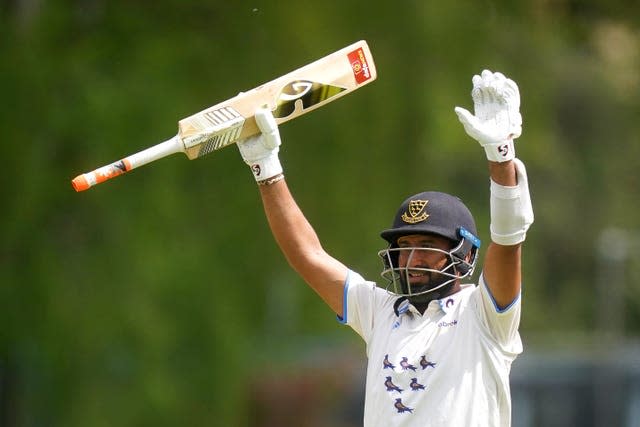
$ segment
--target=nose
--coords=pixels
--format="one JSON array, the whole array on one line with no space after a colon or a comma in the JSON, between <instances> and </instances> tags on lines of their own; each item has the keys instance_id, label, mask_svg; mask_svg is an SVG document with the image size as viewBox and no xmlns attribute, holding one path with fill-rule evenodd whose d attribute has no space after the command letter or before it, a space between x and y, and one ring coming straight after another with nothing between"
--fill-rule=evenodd
<instances>
[{"instance_id":1,"label":"nose","mask_svg":"<svg viewBox=\"0 0 640 427\"><path fill-rule=\"evenodd\" d=\"M424 266L426 261L424 251L417 250L414 248L410 249L406 249L401 252L400 261L401 266L408 267L415 267Z\"/></svg>"}]
</instances>

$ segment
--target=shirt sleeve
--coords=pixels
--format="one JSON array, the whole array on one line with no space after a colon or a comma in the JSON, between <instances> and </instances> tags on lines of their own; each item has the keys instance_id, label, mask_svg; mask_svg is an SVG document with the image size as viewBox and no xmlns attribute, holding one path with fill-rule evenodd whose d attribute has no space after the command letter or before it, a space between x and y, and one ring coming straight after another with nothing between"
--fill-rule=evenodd
<instances>
[{"instance_id":1,"label":"shirt sleeve","mask_svg":"<svg viewBox=\"0 0 640 427\"><path fill-rule=\"evenodd\" d=\"M346 281L343 302L343 317L337 319L342 323L349 326L367 342L372 333L374 322L374 314L376 311L376 307L380 302L380 292L385 293L385 291L377 287L374 282L367 281L359 274L349 270Z\"/></svg>"},{"instance_id":2,"label":"shirt sleeve","mask_svg":"<svg viewBox=\"0 0 640 427\"><path fill-rule=\"evenodd\" d=\"M506 351L518 353L522 351L522 345L518 331L521 313L521 296L519 295L510 305L503 309L499 308L494 299L482 275L481 274L478 287L476 290L476 302L481 321L485 326L493 337L502 347Z\"/></svg>"}]
</instances>

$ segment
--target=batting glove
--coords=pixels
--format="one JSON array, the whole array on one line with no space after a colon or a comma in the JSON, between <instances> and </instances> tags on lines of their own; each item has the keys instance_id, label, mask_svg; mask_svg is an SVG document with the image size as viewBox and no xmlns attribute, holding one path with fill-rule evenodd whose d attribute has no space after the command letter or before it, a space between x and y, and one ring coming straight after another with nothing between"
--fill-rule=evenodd
<instances>
[{"instance_id":1,"label":"batting glove","mask_svg":"<svg viewBox=\"0 0 640 427\"><path fill-rule=\"evenodd\" d=\"M261 134L246 139L237 143L242 157L246 164L249 165L257 182L260 183L282 174L283 170L278 157L279 149L281 142L278 126L270 110L262 107L255 112L255 119L260 130Z\"/></svg>"},{"instance_id":2,"label":"batting glove","mask_svg":"<svg viewBox=\"0 0 640 427\"><path fill-rule=\"evenodd\" d=\"M515 82L498 72L494 73L485 69L480 75L474 75L472 79L473 87L471 94L474 104L475 116L462 107L455 107L455 111L467 134L478 141L485 150L488 161L503 162L511 160L515 157L514 140L520 136L522 131L522 117L519 111L520 105L519 89Z\"/></svg>"}]
</instances>

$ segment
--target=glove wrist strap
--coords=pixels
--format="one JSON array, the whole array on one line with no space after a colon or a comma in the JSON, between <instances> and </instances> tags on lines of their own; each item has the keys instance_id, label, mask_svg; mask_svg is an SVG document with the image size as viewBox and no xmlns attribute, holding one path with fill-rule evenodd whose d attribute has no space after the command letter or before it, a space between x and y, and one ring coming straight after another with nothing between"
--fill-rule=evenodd
<instances>
[{"instance_id":1,"label":"glove wrist strap","mask_svg":"<svg viewBox=\"0 0 640 427\"><path fill-rule=\"evenodd\" d=\"M257 182L265 181L275 176L282 174L283 170L277 154L273 154L263 159L261 159L250 164L251 171L253 172L254 177Z\"/></svg>"},{"instance_id":2,"label":"glove wrist strap","mask_svg":"<svg viewBox=\"0 0 640 427\"><path fill-rule=\"evenodd\" d=\"M515 156L515 152L513 139L510 139L500 143L493 143L484 145L485 152L488 160L495 162L505 162L511 160L513 160Z\"/></svg>"}]
</instances>

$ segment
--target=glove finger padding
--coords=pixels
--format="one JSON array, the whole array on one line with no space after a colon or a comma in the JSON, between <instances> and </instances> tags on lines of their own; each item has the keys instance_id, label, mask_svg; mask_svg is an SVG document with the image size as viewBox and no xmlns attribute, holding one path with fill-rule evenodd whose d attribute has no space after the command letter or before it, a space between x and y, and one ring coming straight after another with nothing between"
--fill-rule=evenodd
<instances>
[{"instance_id":1,"label":"glove finger padding","mask_svg":"<svg viewBox=\"0 0 640 427\"><path fill-rule=\"evenodd\" d=\"M483 70L481 74L472 77L473 88L471 94L474 105L474 120L467 110L457 107L455 110L468 135L477 140L485 150L487 157L490 161L502 162L513 159L515 155L513 140L521 135L522 129L522 118L519 112L520 102L519 90L515 82L505 77L502 73Z\"/></svg>"},{"instance_id":2,"label":"glove finger padding","mask_svg":"<svg viewBox=\"0 0 640 427\"><path fill-rule=\"evenodd\" d=\"M280 136L277 124L270 110L263 108L259 108L255 114L255 119L258 126L262 133L237 143L238 147L243 159L250 167L257 182L260 183L265 182L271 178L282 174L283 170L278 157L279 149L281 142Z\"/></svg>"},{"instance_id":3,"label":"glove finger padding","mask_svg":"<svg viewBox=\"0 0 640 427\"><path fill-rule=\"evenodd\" d=\"M259 108L255 114L255 119L258 126L262 133L264 145L268 148L275 148L281 146L281 141L277 123L276 122L271 111L265 108Z\"/></svg>"},{"instance_id":4,"label":"glove finger padding","mask_svg":"<svg viewBox=\"0 0 640 427\"><path fill-rule=\"evenodd\" d=\"M507 246L514 245L521 243L525 240L527 231L534 220L534 217L528 183L528 179L525 166L518 158L513 158L517 173L517 186L503 186L498 184L491 180L490 189L491 196L490 198L491 220L490 230L492 241L498 244Z\"/></svg>"},{"instance_id":5,"label":"glove finger padding","mask_svg":"<svg viewBox=\"0 0 640 427\"><path fill-rule=\"evenodd\" d=\"M480 120L466 109L456 106L454 110L468 135L477 140L480 136L480 132L476 129L479 129L480 125Z\"/></svg>"}]
</instances>

